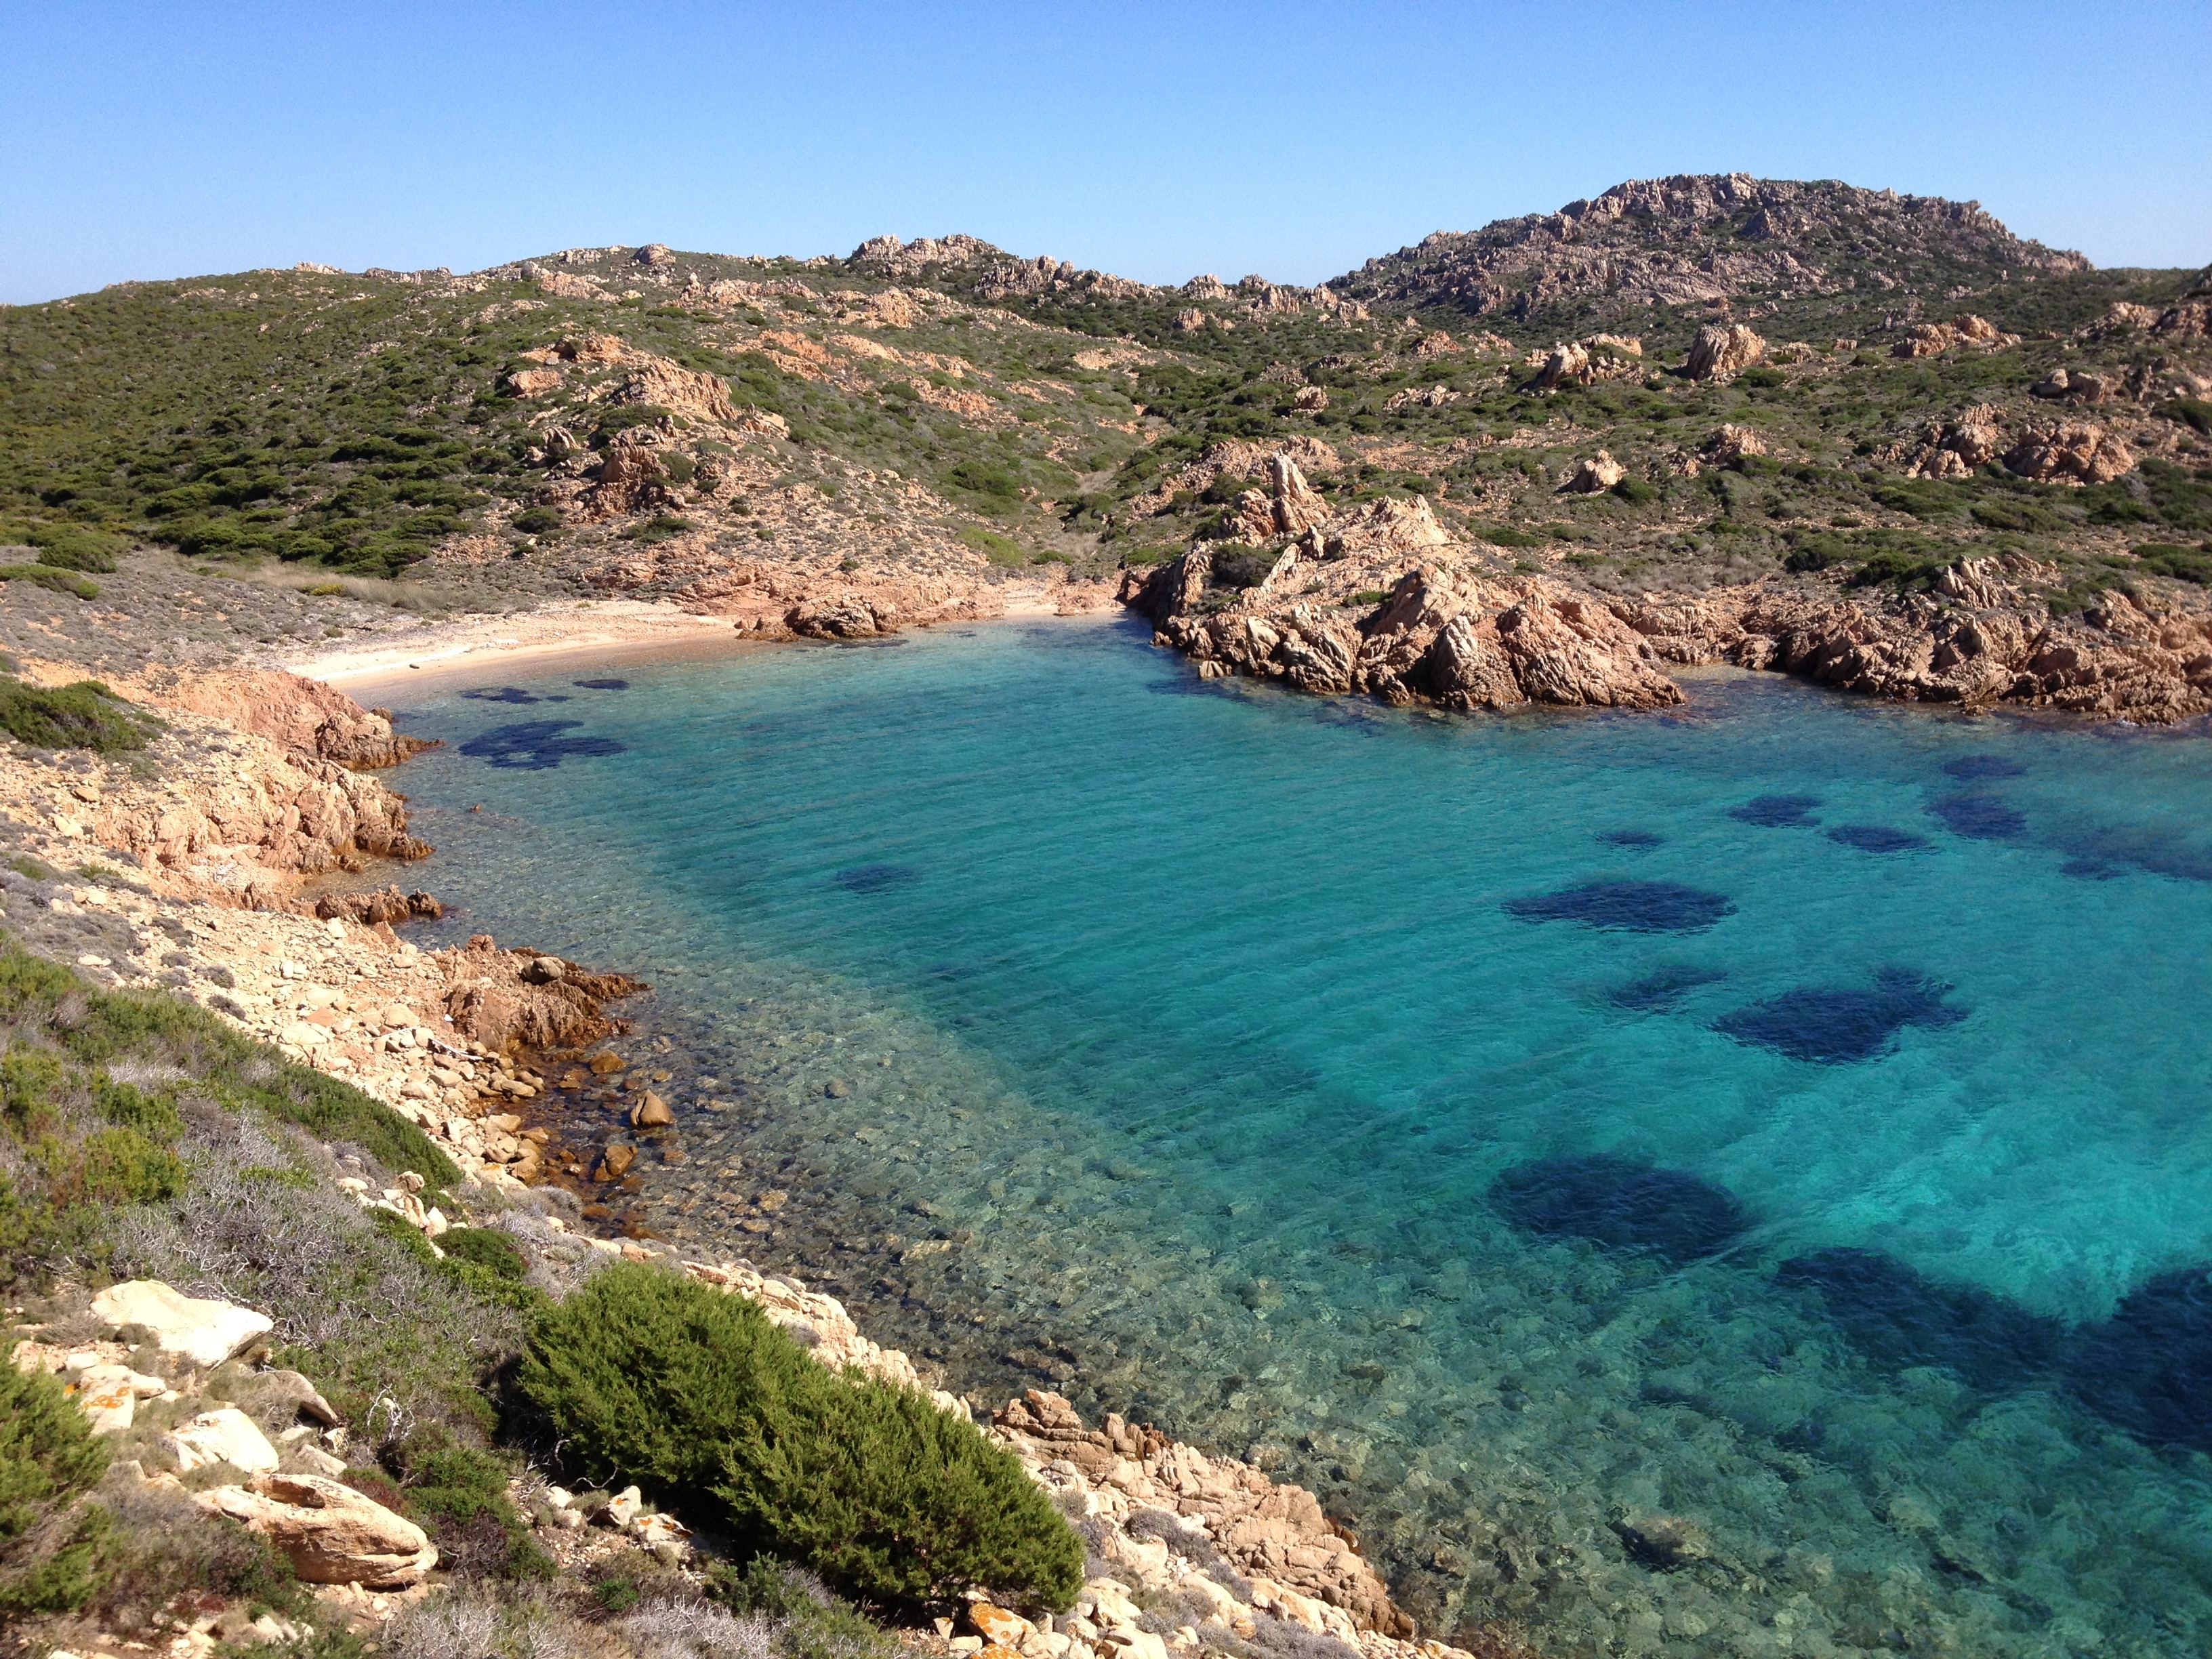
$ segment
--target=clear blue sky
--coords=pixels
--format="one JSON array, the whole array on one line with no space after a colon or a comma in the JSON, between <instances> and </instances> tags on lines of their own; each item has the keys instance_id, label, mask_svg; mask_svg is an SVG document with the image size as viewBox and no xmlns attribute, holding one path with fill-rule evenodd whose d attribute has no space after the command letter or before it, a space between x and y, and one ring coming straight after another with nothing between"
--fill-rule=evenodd
<instances>
[{"instance_id":1,"label":"clear blue sky","mask_svg":"<svg viewBox=\"0 0 2212 1659\"><path fill-rule=\"evenodd\" d=\"M471 268L569 245L653 241L723 252L846 252L868 234L971 232L1024 253L1047 252L1153 282L1204 271L1313 283L1443 228L1553 208L1629 177L1735 169L1978 199L2020 232L2109 264L2201 264L2212 258L2212 3L1990 4L1204 4L914 5L595 0L595 3L103 4L95 0L0 0L0 140L11 163L0 201L0 301L33 301L110 283L295 263Z\"/></svg>"}]
</instances>

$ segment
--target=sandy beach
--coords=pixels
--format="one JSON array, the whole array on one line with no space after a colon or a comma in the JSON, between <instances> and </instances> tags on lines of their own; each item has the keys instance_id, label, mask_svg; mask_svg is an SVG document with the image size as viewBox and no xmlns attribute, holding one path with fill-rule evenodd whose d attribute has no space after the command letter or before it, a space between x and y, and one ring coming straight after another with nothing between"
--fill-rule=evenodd
<instances>
[{"instance_id":1,"label":"sandy beach","mask_svg":"<svg viewBox=\"0 0 2212 1659\"><path fill-rule=\"evenodd\" d=\"M491 617L471 617L424 625L400 640L289 659L281 665L292 672L342 688L411 680L416 674L583 655L597 658L662 649L792 642L762 639L725 617L698 615L666 600L559 600L528 611ZM1012 582L994 591L1003 607L993 620L1030 619L1088 612L1091 605L1070 611L1066 585Z\"/></svg>"}]
</instances>

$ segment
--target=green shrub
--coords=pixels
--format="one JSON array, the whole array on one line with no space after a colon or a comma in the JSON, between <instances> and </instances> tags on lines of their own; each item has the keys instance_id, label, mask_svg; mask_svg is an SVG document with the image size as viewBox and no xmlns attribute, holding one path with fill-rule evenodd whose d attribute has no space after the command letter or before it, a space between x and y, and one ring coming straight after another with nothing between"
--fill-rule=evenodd
<instances>
[{"instance_id":1,"label":"green shrub","mask_svg":"<svg viewBox=\"0 0 2212 1659\"><path fill-rule=\"evenodd\" d=\"M532 1540L527 1526L507 1494L508 1466L489 1451L454 1443L437 1431L423 1431L399 1454L406 1511L430 1532L445 1565L453 1571L514 1579L541 1579L554 1577L555 1563Z\"/></svg>"},{"instance_id":2,"label":"green shrub","mask_svg":"<svg viewBox=\"0 0 2212 1659\"><path fill-rule=\"evenodd\" d=\"M1632 477L1624 477L1613 487L1613 494L1633 505L1646 505L1659 499L1662 492L1658 486L1648 481Z\"/></svg>"},{"instance_id":3,"label":"green shrub","mask_svg":"<svg viewBox=\"0 0 2212 1659\"><path fill-rule=\"evenodd\" d=\"M73 1167L55 1174L52 1191L56 1202L137 1204L166 1200L183 1192L188 1180L185 1164L173 1151L157 1145L133 1128L114 1127L94 1131L80 1142Z\"/></svg>"},{"instance_id":4,"label":"green shrub","mask_svg":"<svg viewBox=\"0 0 2212 1659\"><path fill-rule=\"evenodd\" d=\"M2066 527L2064 520L2051 511L2030 502L2006 501L1984 501L1974 505L1970 514L1978 522L1994 529L2022 532L2060 531Z\"/></svg>"},{"instance_id":5,"label":"green shrub","mask_svg":"<svg viewBox=\"0 0 2212 1659\"><path fill-rule=\"evenodd\" d=\"M732 1516L832 1579L872 1598L911 1602L940 1602L973 1584L1056 1607L1070 1606L1085 1577L1083 1545L1010 1453L986 1441L971 1423L942 1411L920 1392L881 1382L833 1379L830 1386L785 1400L769 1417L759 1438L726 1462L721 1493Z\"/></svg>"},{"instance_id":6,"label":"green shrub","mask_svg":"<svg viewBox=\"0 0 2212 1659\"><path fill-rule=\"evenodd\" d=\"M981 527L971 526L963 528L958 534L962 543L975 550L982 553L991 564L1005 568L1019 568L1028 562L1019 544L1013 538L991 532Z\"/></svg>"},{"instance_id":7,"label":"green shrub","mask_svg":"<svg viewBox=\"0 0 2212 1659\"><path fill-rule=\"evenodd\" d=\"M0 565L0 583L21 580L59 592L70 593L82 599L96 599L100 593L97 585L75 573L40 563Z\"/></svg>"},{"instance_id":8,"label":"green shrub","mask_svg":"<svg viewBox=\"0 0 2212 1659\"><path fill-rule=\"evenodd\" d=\"M1510 549L1524 548L1541 545L1547 538L1510 526L1478 524L1468 526L1468 532L1477 539L1490 545Z\"/></svg>"},{"instance_id":9,"label":"green shrub","mask_svg":"<svg viewBox=\"0 0 2212 1659\"><path fill-rule=\"evenodd\" d=\"M510 1235L494 1228L453 1228L440 1237L437 1243L449 1259L477 1265L498 1278L518 1282L526 1277L529 1265Z\"/></svg>"},{"instance_id":10,"label":"green shrub","mask_svg":"<svg viewBox=\"0 0 2212 1659\"><path fill-rule=\"evenodd\" d=\"M689 532L695 527L690 521L672 514L659 514L622 532L624 538L649 545L665 541Z\"/></svg>"},{"instance_id":11,"label":"green shrub","mask_svg":"<svg viewBox=\"0 0 2212 1659\"><path fill-rule=\"evenodd\" d=\"M1885 550L1872 554L1847 580L1850 586L1890 585L1903 589L1927 588L1948 568L1949 560L1922 558L1904 551Z\"/></svg>"},{"instance_id":12,"label":"green shrub","mask_svg":"<svg viewBox=\"0 0 2212 1659\"><path fill-rule=\"evenodd\" d=\"M981 499L990 512L1009 512L1018 505L1022 485L1020 476L1008 468L972 459L957 464L946 475L949 484Z\"/></svg>"},{"instance_id":13,"label":"green shrub","mask_svg":"<svg viewBox=\"0 0 2212 1659\"><path fill-rule=\"evenodd\" d=\"M541 535L557 531L562 527L563 521L559 512L550 506L539 505L528 507L516 516L513 521L514 528L528 534Z\"/></svg>"},{"instance_id":14,"label":"green shrub","mask_svg":"<svg viewBox=\"0 0 2212 1659\"><path fill-rule=\"evenodd\" d=\"M744 1542L801 1560L859 1595L903 1602L941 1601L974 1585L1053 1607L1067 1607L1083 1580L1082 1545L1011 1455L990 1444L971 1424L938 1411L924 1396L891 1385L828 1372L751 1304L641 1263L608 1267L535 1322L521 1384L592 1478L635 1481L662 1500L692 1509Z\"/></svg>"},{"instance_id":15,"label":"green shrub","mask_svg":"<svg viewBox=\"0 0 2212 1659\"><path fill-rule=\"evenodd\" d=\"M106 1529L104 1511L87 1510L69 1525L62 1514L105 1474L110 1455L56 1379L44 1373L27 1374L0 1365L0 1614L72 1610L83 1605L99 1589L103 1577L99 1556ZM58 1540L40 1538L41 1531L59 1532Z\"/></svg>"},{"instance_id":16,"label":"green shrub","mask_svg":"<svg viewBox=\"0 0 2212 1659\"><path fill-rule=\"evenodd\" d=\"M85 748L100 754L145 748L149 730L159 730L161 723L122 700L98 681L82 681L60 688L33 687L10 677L0 676L0 731L33 747L48 749Z\"/></svg>"},{"instance_id":17,"label":"green shrub","mask_svg":"<svg viewBox=\"0 0 2212 1659\"><path fill-rule=\"evenodd\" d=\"M2160 406L2155 412L2170 419L2186 423L2200 434L2212 436L2212 401L2193 398L2173 399Z\"/></svg>"},{"instance_id":18,"label":"green shrub","mask_svg":"<svg viewBox=\"0 0 2212 1659\"><path fill-rule=\"evenodd\" d=\"M1265 580L1279 555L1267 549L1234 542L1214 547L1211 568L1211 578L1215 586L1242 590L1257 586Z\"/></svg>"},{"instance_id":19,"label":"green shrub","mask_svg":"<svg viewBox=\"0 0 2212 1659\"><path fill-rule=\"evenodd\" d=\"M1786 385L1787 377L1778 370L1766 368L1754 368L1740 374L1735 381L1739 386L1748 389L1772 389Z\"/></svg>"},{"instance_id":20,"label":"green shrub","mask_svg":"<svg viewBox=\"0 0 2212 1659\"><path fill-rule=\"evenodd\" d=\"M738 1613L763 1615L781 1626L771 1649L776 1659L891 1659L900 1650L896 1640L848 1604L836 1600L813 1576L767 1556L756 1556L743 1570L726 1561L711 1563L706 1570L706 1595Z\"/></svg>"},{"instance_id":21,"label":"green shrub","mask_svg":"<svg viewBox=\"0 0 2212 1659\"><path fill-rule=\"evenodd\" d=\"M84 982L68 969L36 957L0 933L0 1017L25 1026L70 999L72 1009L68 1024L53 1026L52 1039L68 1059L95 1067L116 1058L145 1052L192 1073L203 1091L234 1109L254 1106L280 1121L300 1125L325 1140L349 1140L392 1169L419 1171L434 1188L458 1182L459 1173L419 1128L357 1088L283 1057L240 1034L196 1004L161 992L100 990Z\"/></svg>"},{"instance_id":22,"label":"green shrub","mask_svg":"<svg viewBox=\"0 0 2212 1659\"><path fill-rule=\"evenodd\" d=\"M19 526L0 526L0 544L24 544L40 550L39 564L52 570L106 573L117 569L117 555L128 545L123 539L77 524L62 523Z\"/></svg>"},{"instance_id":23,"label":"green shrub","mask_svg":"<svg viewBox=\"0 0 2212 1659\"><path fill-rule=\"evenodd\" d=\"M2199 549L2175 544L2144 544L2131 550L2142 567L2156 574L2201 585L2212 584L2212 544Z\"/></svg>"}]
</instances>

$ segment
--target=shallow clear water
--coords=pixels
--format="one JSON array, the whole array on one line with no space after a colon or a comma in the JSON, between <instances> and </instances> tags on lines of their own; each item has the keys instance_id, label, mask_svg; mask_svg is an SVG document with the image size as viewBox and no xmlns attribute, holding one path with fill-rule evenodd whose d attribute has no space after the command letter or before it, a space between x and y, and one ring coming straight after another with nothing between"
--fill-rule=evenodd
<instances>
[{"instance_id":1,"label":"shallow clear water","mask_svg":"<svg viewBox=\"0 0 2212 1659\"><path fill-rule=\"evenodd\" d=\"M1870 706L1766 676L1701 675L1677 714L1450 719L1195 680L1128 626L1081 623L938 632L873 648L792 649L422 690L401 724L452 741L396 776L439 853L422 879L466 910L451 924L647 973L659 989L645 1016L678 1094L680 1163L652 1161L629 1204L658 1231L825 1277L869 1321L984 1395L1041 1381L1294 1474L1348 1515L1425 1626L1518 1626L1553 1652L2186 1654L2212 1648L2212 1317L2188 1268L2210 1261L2212 776L2203 741ZM767 1186L794 1194L787 1209L740 1231L739 1207Z\"/></svg>"}]
</instances>

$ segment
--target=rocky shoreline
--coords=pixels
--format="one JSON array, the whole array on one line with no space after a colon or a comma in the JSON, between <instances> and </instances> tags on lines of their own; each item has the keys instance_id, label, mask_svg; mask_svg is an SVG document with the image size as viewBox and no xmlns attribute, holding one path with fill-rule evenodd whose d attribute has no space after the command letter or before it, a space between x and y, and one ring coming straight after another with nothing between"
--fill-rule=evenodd
<instances>
[{"instance_id":1,"label":"rocky shoreline","mask_svg":"<svg viewBox=\"0 0 2212 1659\"><path fill-rule=\"evenodd\" d=\"M1272 678L1317 696L1358 695L1464 711L1538 705L1650 709L1684 701L1664 667L1725 665L1790 673L1838 690L1897 701L2027 708L2164 725L2212 712L2212 611L2199 591L2175 582L2103 590L2078 611L2062 608L2058 568L2011 552L1958 560L1922 592L1889 594L1808 578L1778 579L1632 598L1589 592L1553 575L1521 574L1498 552L1458 541L1423 501L1378 500L1340 512L1307 483L1293 452L1220 456L1215 470L1266 480L1237 499L1253 538L1292 538L1261 559L1247 544L1197 545L1164 565L1124 573L1120 601L1154 622L1156 643L1189 656L1201 675Z\"/></svg>"}]
</instances>

